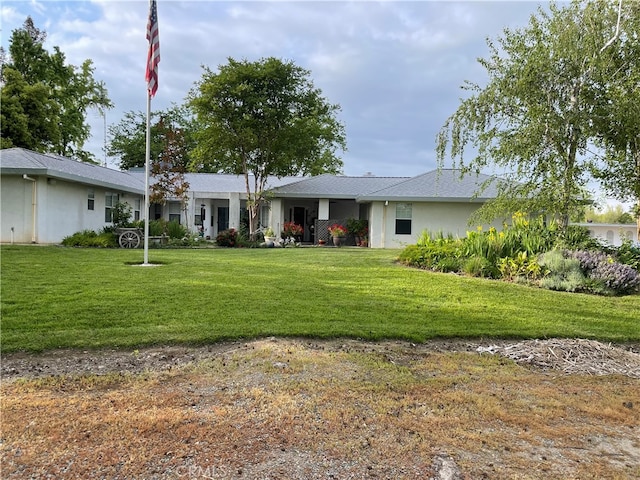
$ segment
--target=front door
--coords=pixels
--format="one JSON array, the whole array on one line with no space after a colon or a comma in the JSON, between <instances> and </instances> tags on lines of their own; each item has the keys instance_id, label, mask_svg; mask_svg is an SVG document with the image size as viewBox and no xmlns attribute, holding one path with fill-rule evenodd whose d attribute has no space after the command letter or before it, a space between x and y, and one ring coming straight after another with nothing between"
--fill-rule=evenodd
<instances>
[{"instance_id":1,"label":"front door","mask_svg":"<svg viewBox=\"0 0 640 480\"><path fill-rule=\"evenodd\" d=\"M217 207L217 231L218 233L228 229L229 227L229 207Z\"/></svg>"},{"instance_id":2,"label":"front door","mask_svg":"<svg viewBox=\"0 0 640 480\"><path fill-rule=\"evenodd\" d=\"M305 230L303 237L304 238L309 238L307 232L308 229L306 228L305 219L305 208L303 207L294 207L293 214L293 220L295 224L302 226Z\"/></svg>"}]
</instances>

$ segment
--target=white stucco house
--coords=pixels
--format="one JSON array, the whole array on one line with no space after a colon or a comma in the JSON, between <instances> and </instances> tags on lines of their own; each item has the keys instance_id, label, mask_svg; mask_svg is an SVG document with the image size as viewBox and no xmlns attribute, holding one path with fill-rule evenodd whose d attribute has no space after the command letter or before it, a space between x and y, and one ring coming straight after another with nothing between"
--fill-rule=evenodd
<instances>
[{"instance_id":1,"label":"white stucco house","mask_svg":"<svg viewBox=\"0 0 640 480\"><path fill-rule=\"evenodd\" d=\"M59 243L64 237L85 229L98 230L111 223L111 210L118 201L125 201L131 205L135 215L139 218L143 199L144 183L140 183L139 179L127 173L73 160L55 155L46 155L19 148L0 150L0 242L5 243Z\"/></svg>"},{"instance_id":2,"label":"white stucco house","mask_svg":"<svg viewBox=\"0 0 640 480\"><path fill-rule=\"evenodd\" d=\"M286 221L293 221L304 227L303 242L314 243L321 239L328 240L328 225L352 218L369 221L369 246L375 248L399 248L415 242L424 229L465 236L470 215L486 201L497 194L495 187L490 185L481 196L475 197L478 186L491 178L484 175L460 179L458 170L431 171L414 177L393 177L320 175L315 177L289 177L268 179L269 199L260 212L260 224L279 232ZM136 220L144 216L140 209L144 204L144 171L120 171L18 148L0 150L0 242L5 243L59 243L64 237L85 229L98 230L111 224L110 210L118 201L129 203ZM189 199L186 216L177 201L150 207L150 217L178 221L195 231L202 226L205 235L213 239L221 230L240 227L246 207L245 183L243 176L192 173L185 176L189 184Z\"/></svg>"}]
</instances>

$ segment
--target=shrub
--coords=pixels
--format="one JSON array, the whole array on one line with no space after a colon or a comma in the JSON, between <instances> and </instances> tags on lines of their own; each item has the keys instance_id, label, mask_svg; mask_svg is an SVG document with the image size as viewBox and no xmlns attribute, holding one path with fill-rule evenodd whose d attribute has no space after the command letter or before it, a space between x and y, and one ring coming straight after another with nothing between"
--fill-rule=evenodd
<instances>
[{"instance_id":1,"label":"shrub","mask_svg":"<svg viewBox=\"0 0 640 480\"><path fill-rule=\"evenodd\" d=\"M131 207L128 203L124 202L117 202L114 206L112 212L112 222L115 227L131 227Z\"/></svg>"},{"instance_id":2,"label":"shrub","mask_svg":"<svg viewBox=\"0 0 640 480\"><path fill-rule=\"evenodd\" d=\"M66 246L83 247L93 247L112 248L117 247L117 242L116 235L111 231L105 229L99 234L91 230L84 230L73 234L64 238L61 243Z\"/></svg>"},{"instance_id":3,"label":"shrub","mask_svg":"<svg viewBox=\"0 0 640 480\"><path fill-rule=\"evenodd\" d=\"M425 258L426 250L424 246L418 245L409 245L403 249L398 258L399 261L403 264L420 268L424 268L425 264Z\"/></svg>"},{"instance_id":4,"label":"shrub","mask_svg":"<svg viewBox=\"0 0 640 480\"><path fill-rule=\"evenodd\" d=\"M569 225L566 230L563 237L559 237L556 243L556 248L563 248L571 250L601 250L603 246L600 241L592 237L586 227L575 225Z\"/></svg>"},{"instance_id":5,"label":"shrub","mask_svg":"<svg viewBox=\"0 0 640 480\"><path fill-rule=\"evenodd\" d=\"M595 251L581 251L572 252L571 256L579 261L581 269L589 278L588 289L594 293L605 294L623 294L633 292L640 284L640 277L637 270L629 265L618 262L612 257L601 252Z\"/></svg>"},{"instance_id":6,"label":"shrub","mask_svg":"<svg viewBox=\"0 0 640 480\"><path fill-rule=\"evenodd\" d=\"M188 232L186 227L182 226L178 221L173 220L166 223L165 233L172 239L181 239L186 237Z\"/></svg>"},{"instance_id":7,"label":"shrub","mask_svg":"<svg viewBox=\"0 0 640 480\"><path fill-rule=\"evenodd\" d=\"M611 261L605 261L598 264L592 271L590 276L594 281L599 282L606 288L602 291L596 293L624 294L634 292L640 285L640 276L637 271L628 265L623 264Z\"/></svg>"},{"instance_id":8,"label":"shrub","mask_svg":"<svg viewBox=\"0 0 640 480\"><path fill-rule=\"evenodd\" d=\"M186 233L183 237L177 238L170 238L168 242L168 246L173 247L188 247L200 245L201 241L199 236L195 234L190 234Z\"/></svg>"},{"instance_id":9,"label":"shrub","mask_svg":"<svg viewBox=\"0 0 640 480\"><path fill-rule=\"evenodd\" d=\"M486 258L478 256L473 256L468 258L463 262L461 267L462 271L468 275L476 277L485 277L494 278L496 275L496 270L494 267Z\"/></svg>"},{"instance_id":10,"label":"shrub","mask_svg":"<svg viewBox=\"0 0 640 480\"><path fill-rule=\"evenodd\" d=\"M459 272L461 267L461 259L453 256L446 256L439 259L433 266L433 270L445 273L454 272Z\"/></svg>"},{"instance_id":11,"label":"shrub","mask_svg":"<svg viewBox=\"0 0 640 480\"><path fill-rule=\"evenodd\" d=\"M572 252L571 256L579 261L581 270L588 275L601 263L609 261L609 257L601 251L577 250L579 251Z\"/></svg>"},{"instance_id":12,"label":"shrub","mask_svg":"<svg viewBox=\"0 0 640 480\"><path fill-rule=\"evenodd\" d=\"M498 262L498 269L502 278L513 281L519 278L522 278L530 280L536 280L543 276L546 272L535 258L529 258L526 251L518 253L515 257L507 257L501 258Z\"/></svg>"},{"instance_id":13,"label":"shrub","mask_svg":"<svg viewBox=\"0 0 640 480\"><path fill-rule=\"evenodd\" d=\"M166 233L166 228L167 222L163 219L153 220L149 221L149 236L160 236ZM144 222L142 222L141 228L144 228Z\"/></svg>"},{"instance_id":14,"label":"shrub","mask_svg":"<svg viewBox=\"0 0 640 480\"><path fill-rule=\"evenodd\" d=\"M237 244L237 232L235 229L231 228L218 233L216 237L216 242L218 246L223 247L235 247Z\"/></svg>"},{"instance_id":15,"label":"shrub","mask_svg":"<svg viewBox=\"0 0 640 480\"><path fill-rule=\"evenodd\" d=\"M550 289L571 292L584 291L587 287L587 283L586 278L581 269L579 260L565 257L562 251L558 250L552 250L540 256L538 262L543 267L547 268L549 275L540 281L540 286Z\"/></svg>"},{"instance_id":16,"label":"shrub","mask_svg":"<svg viewBox=\"0 0 640 480\"><path fill-rule=\"evenodd\" d=\"M635 269L636 271L640 271L640 246L635 246L629 239L625 239L622 244L615 251L616 260L621 263L628 265Z\"/></svg>"}]
</instances>

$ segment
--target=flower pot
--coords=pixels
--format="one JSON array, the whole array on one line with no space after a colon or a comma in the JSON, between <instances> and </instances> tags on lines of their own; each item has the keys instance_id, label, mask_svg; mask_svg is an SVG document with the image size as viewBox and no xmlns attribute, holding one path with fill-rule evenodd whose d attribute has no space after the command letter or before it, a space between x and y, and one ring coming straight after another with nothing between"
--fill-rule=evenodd
<instances>
[{"instance_id":1,"label":"flower pot","mask_svg":"<svg viewBox=\"0 0 640 480\"><path fill-rule=\"evenodd\" d=\"M338 247L342 245L344 242L344 238L346 237L341 237L333 236L332 239L334 246Z\"/></svg>"}]
</instances>

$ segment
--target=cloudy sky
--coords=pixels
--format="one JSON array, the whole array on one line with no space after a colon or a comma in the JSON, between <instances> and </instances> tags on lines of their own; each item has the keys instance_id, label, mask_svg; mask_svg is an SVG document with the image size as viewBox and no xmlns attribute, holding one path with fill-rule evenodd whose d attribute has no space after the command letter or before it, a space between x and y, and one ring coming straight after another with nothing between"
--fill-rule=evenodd
<instances>
[{"instance_id":1,"label":"cloudy sky","mask_svg":"<svg viewBox=\"0 0 640 480\"><path fill-rule=\"evenodd\" d=\"M487 55L486 37L496 39L507 28L524 27L541 2L513 1L349 1L188 1L158 0L161 55L158 92L152 103L152 109L165 109L173 103L181 104L189 91L202 76L202 64L215 69L230 57L252 61L271 56L293 61L311 72L311 79L329 101L341 105L340 120L346 125L348 149L343 155L345 175L361 175L370 172L378 176L415 175L436 168L435 136L449 115L455 111L464 92L459 87L466 80L482 83L487 79L476 58ZM37 27L48 32L46 47L50 52L55 44L66 54L69 63L79 65L87 58L94 62L96 80L104 81L115 108L107 112L107 125L118 123L126 111L146 111L145 63L148 46L145 33L149 7L146 0L45 1L3 0L0 8L2 45L7 48L11 32L31 16ZM86 147L103 161L104 123L96 111L89 114L93 135ZM109 167L116 167L118 159L108 158Z\"/></svg>"}]
</instances>

